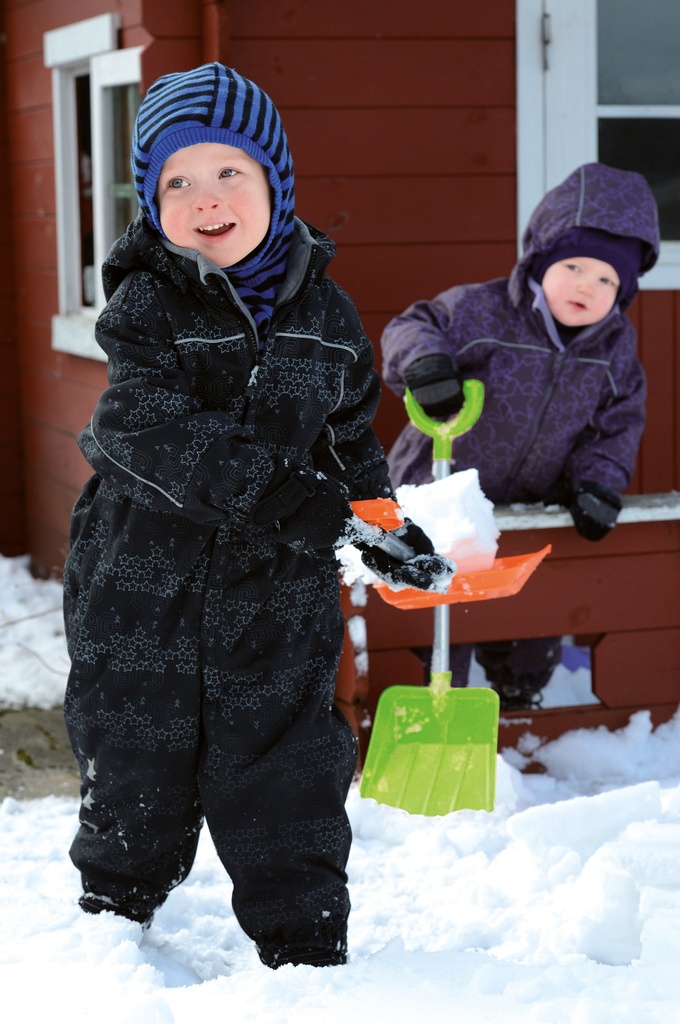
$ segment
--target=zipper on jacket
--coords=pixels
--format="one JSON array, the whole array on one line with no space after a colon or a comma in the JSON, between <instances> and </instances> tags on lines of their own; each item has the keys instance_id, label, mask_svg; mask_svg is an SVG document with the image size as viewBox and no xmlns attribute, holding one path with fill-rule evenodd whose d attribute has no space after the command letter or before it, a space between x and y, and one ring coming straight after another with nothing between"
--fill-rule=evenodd
<instances>
[{"instance_id":1,"label":"zipper on jacket","mask_svg":"<svg viewBox=\"0 0 680 1024\"><path fill-rule=\"evenodd\" d=\"M517 478L520 469L540 430L546 411L555 392L563 361L566 355L566 349L555 353L551 377L541 405L533 421L533 428L522 449L512 466L510 471L507 475L502 489L500 504L505 501L510 484Z\"/></svg>"},{"instance_id":2,"label":"zipper on jacket","mask_svg":"<svg viewBox=\"0 0 680 1024\"><path fill-rule=\"evenodd\" d=\"M276 325L285 311L297 302L299 297L306 291L314 275L316 268L317 256L319 252L318 246L314 246L311 252L308 265L301 283L292 296L273 310L268 335L275 334ZM250 421L251 403L256 391L257 378L260 366L260 354L257 338L253 338L249 323L246 328L247 335L251 343L255 363L247 385L243 392L245 400L243 415L243 421L246 425Z\"/></svg>"},{"instance_id":3,"label":"zipper on jacket","mask_svg":"<svg viewBox=\"0 0 680 1024\"><path fill-rule=\"evenodd\" d=\"M315 245L311 252L309 262L305 274L301 283L293 295L273 310L272 317L270 324L270 333L274 332L276 325L280 319L283 312L296 303L298 299L307 289L315 273L317 257L319 250Z\"/></svg>"}]
</instances>

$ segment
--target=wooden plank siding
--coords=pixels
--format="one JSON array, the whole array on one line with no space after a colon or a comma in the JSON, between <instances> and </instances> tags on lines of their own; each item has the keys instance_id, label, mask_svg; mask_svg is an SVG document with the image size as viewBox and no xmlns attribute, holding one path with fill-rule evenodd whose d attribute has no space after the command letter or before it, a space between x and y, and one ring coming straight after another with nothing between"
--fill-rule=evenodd
<instances>
[{"instance_id":1,"label":"wooden plank siding","mask_svg":"<svg viewBox=\"0 0 680 1024\"><path fill-rule=\"evenodd\" d=\"M263 85L282 112L296 168L296 199L298 214L329 233L339 248L330 272L356 301L380 363L380 336L387 321L409 303L457 282L471 282L506 273L515 255L515 134L514 2L494 0L484 6L461 3L427 5L415 16L412 4L351 2L341 5L267 0L255 6L229 2L228 61ZM400 401L385 392L375 426L386 449L392 444L405 419Z\"/></svg>"},{"instance_id":2,"label":"wooden plank siding","mask_svg":"<svg viewBox=\"0 0 680 1024\"><path fill-rule=\"evenodd\" d=\"M115 9L121 16L121 46L143 45L143 87L160 74L221 58L262 85L281 109L295 161L298 213L330 234L339 248L331 273L356 301L380 364L380 337L386 322L408 304L456 283L481 281L508 273L516 257L515 79L514 0L489 0L485 4L439 0L415 10L406 0L223 0L81 0L76 12L67 0L5 0L2 10L6 40L0 96L12 194L9 230L0 241L0 316L14 328L0 337L7 372L0 383L2 422L19 426L0 440L0 491L5 509L0 530L0 549L4 555L24 545L39 572L60 571L66 547L68 511L89 471L74 442L105 383L104 365L52 351L50 321L57 308L56 233L50 72L42 66L44 32ZM644 293L630 311L639 331L642 356L649 378L648 423L632 490L651 492L680 488L678 421L680 303L677 293ZM405 422L402 404L386 390L375 425L387 449Z\"/></svg>"},{"instance_id":3,"label":"wooden plank siding","mask_svg":"<svg viewBox=\"0 0 680 1024\"><path fill-rule=\"evenodd\" d=\"M22 467L22 444L20 418L19 375L17 329L14 311L14 258L10 220L10 214L13 208L13 187L11 181L5 193L0 235L0 360L3 370L0 376L0 502L2 509L0 516L0 551L10 556L24 554L26 541L24 527L24 485ZM0 51L0 162L5 169L9 166L10 150L7 126L7 83L5 46ZM0 7L0 37L4 38L6 29L4 8Z\"/></svg>"},{"instance_id":4,"label":"wooden plank siding","mask_svg":"<svg viewBox=\"0 0 680 1024\"><path fill-rule=\"evenodd\" d=\"M67 551L69 518L72 505L90 471L74 441L87 420L107 379L103 364L57 352L51 349L51 318L58 310L51 74L42 61L44 32L112 11L110 0L81 0L76 9L64 0L6 0L3 9L6 39L2 84L2 109L7 122L0 146L6 145L12 193L11 223L11 260L15 271L15 287L0 290L0 312L9 320L8 300L13 297L15 320L11 347L3 363L9 369L14 358L17 369L4 375L0 387L3 426L12 401L16 406L17 437L4 432L0 448L0 492L3 502L0 550L5 555L28 551L38 574L59 574ZM198 0L189 4L179 0L118 0L113 7L121 16L121 46L145 45L144 71L149 80L178 66L191 67L202 59L201 25L204 5ZM24 491L12 500L2 490L13 478ZM8 533L10 521L21 529L15 539ZM3 268L10 257L10 252L0 249ZM4 353L7 331L0 338Z\"/></svg>"}]
</instances>

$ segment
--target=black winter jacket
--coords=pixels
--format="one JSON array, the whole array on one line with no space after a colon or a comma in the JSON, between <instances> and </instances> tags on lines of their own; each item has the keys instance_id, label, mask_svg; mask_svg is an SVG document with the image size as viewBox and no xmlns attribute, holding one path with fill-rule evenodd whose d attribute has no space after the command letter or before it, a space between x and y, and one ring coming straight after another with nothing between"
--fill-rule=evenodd
<instances>
[{"instance_id":1,"label":"black winter jacket","mask_svg":"<svg viewBox=\"0 0 680 1024\"><path fill-rule=\"evenodd\" d=\"M96 339L109 358L109 383L78 443L97 476L144 508L178 513L196 522L245 524L277 466L285 462L312 467L346 482L351 499L384 496L391 493L386 460L371 425L379 400L380 380L373 366L373 352L351 300L324 272L336 249L326 235L297 219L287 276L279 295L264 350L259 353L254 322L224 273L196 252L161 243L139 218L113 247L103 269L108 303L97 323Z\"/></svg>"}]
</instances>

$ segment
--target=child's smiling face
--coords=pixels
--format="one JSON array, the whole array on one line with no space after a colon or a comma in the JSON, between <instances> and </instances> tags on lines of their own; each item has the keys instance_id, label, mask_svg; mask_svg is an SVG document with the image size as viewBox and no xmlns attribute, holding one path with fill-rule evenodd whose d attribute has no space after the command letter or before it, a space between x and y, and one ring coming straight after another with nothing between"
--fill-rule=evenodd
<instances>
[{"instance_id":1,"label":"child's smiling face","mask_svg":"<svg viewBox=\"0 0 680 1024\"><path fill-rule=\"evenodd\" d=\"M271 213L270 187L265 167L241 149L220 143L200 143L176 151L164 163L158 180L157 197L161 225L168 239L176 245L197 250L222 269L231 266L248 256L263 240L269 229Z\"/></svg>"},{"instance_id":2,"label":"child's smiling face","mask_svg":"<svg viewBox=\"0 0 680 1024\"><path fill-rule=\"evenodd\" d=\"M542 285L547 304L555 320L567 327L584 327L600 321L611 311L616 300L620 284L619 278L614 268L604 261L590 257L575 257L555 262L549 266L543 277Z\"/></svg>"}]
</instances>

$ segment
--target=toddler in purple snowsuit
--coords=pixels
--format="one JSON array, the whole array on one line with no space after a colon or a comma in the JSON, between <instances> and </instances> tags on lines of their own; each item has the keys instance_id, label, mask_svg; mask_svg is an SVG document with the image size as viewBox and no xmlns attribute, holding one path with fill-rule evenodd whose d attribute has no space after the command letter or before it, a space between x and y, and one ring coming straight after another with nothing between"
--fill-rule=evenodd
<instances>
[{"instance_id":1,"label":"toddler in purple snowsuit","mask_svg":"<svg viewBox=\"0 0 680 1024\"><path fill-rule=\"evenodd\" d=\"M614 526L621 506L620 496L630 484L645 418L645 375L636 353L636 333L625 311L637 293L638 277L654 266L659 250L658 208L643 176L592 162L576 169L565 181L546 194L531 217L523 238L523 254L507 278L451 288L429 301L416 302L387 325L382 338L384 382L400 396L407 385L428 414L443 421L458 412L462 402L460 381L475 378L485 384L485 407L476 427L456 440L454 471L477 468L482 490L493 503L560 503L570 509L577 531L588 540L598 541ZM477 644L474 652L505 709L535 706L561 657L560 637ZM432 441L410 424L403 429L388 457L393 486L431 481ZM472 647L461 645L451 652L455 685L466 685Z\"/></svg>"}]
</instances>

